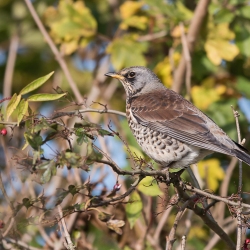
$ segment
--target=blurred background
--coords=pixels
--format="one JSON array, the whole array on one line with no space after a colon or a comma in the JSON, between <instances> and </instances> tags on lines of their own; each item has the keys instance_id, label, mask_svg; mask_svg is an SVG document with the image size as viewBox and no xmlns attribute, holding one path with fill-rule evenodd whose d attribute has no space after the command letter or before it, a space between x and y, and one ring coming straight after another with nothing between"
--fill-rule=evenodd
<instances>
[{"instance_id":1,"label":"blurred background","mask_svg":"<svg viewBox=\"0 0 250 250\"><path fill-rule=\"evenodd\" d=\"M203 1L191 0L144 0L132 1L110 0L86 0L82 1L64 0L59 1L49 0L31 0L34 9L64 61L67 69L58 63L58 58L48 45L46 37L37 26L25 0L0 0L0 99L10 97L32 81L53 71L54 75L35 93L55 93L53 88L59 87L70 94L71 99L67 102L32 103L32 110L47 117L57 111L77 110L82 106L95 109L106 108L125 112L125 93L123 87L117 80L107 79L105 73L136 65L148 67L156 73L166 87L174 89L192 102L219 125L233 140L238 141L234 117L231 105L238 111L242 138L246 138L245 147L249 149L250 93L250 1L244 0ZM111 191L118 177L108 168L102 165L92 166L90 172L77 169L60 168L55 176L45 185L16 162L13 166L12 161L24 145L23 127L12 130L12 126L2 124L0 128L7 128L8 135L1 139L0 164L4 185L10 199L23 204L23 198L38 197L43 191L48 199L48 208L53 208L53 200L58 188L65 188L70 184L79 185L89 179L94 185L92 195L98 195L105 191ZM144 246L138 228L133 229L132 238L128 239L131 231L127 225L127 237L114 235L92 216L76 213L69 230L75 234L72 236L80 249L157 249L149 240ZM220 189L229 165L232 161L229 157L219 154L214 154L198 164L196 171L204 188L225 196L237 192L238 172L237 167L230 172L230 182L224 191ZM18 226L9 230L12 238L21 238L25 242L41 249L54 249L50 246L58 240L57 224L33 226L38 223L30 220L39 214L32 206L19 212ZM119 132L132 151L144 159L149 160L141 151L130 132L124 117L108 114L88 113L83 119L99 124L106 130L111 123L113 129ZM117 138L107 137L96 140L96 145L100 146L104 152L108 153L120 167L130 169L132 164L123 142ZM209 230L195 217L193 225L189 232L188 249L213 249L215 244L217 249L225 247L222 243L217 241L208 247ZM58 152L66 150L68 145L61 141L54 141L44 147L45 158L50 158ZM224 228L228 226L231 216L226 206L217 208L215 216ZM163 228L157 242L159 249L163 249L165 236L171 227L174 219L174 212ZM1 195L0 219L5 225L11 217L7 212L8 204ZM249 166L243 165L243 191L249 190L250 186L249 180L250 172ZM207 3L207 7L200 10L201 17L194 11L200 2ZM165 207L158 207L151 202L154 212L162 212ZM152 219L153 231L161 215ZM0 112L3 119L6 105L4 101ZM228 233L235 239L235 225ZM121 204L117 213L123 216L124 209ZM243 195L245 202L249 202L249 193ZM74 146L78 152L86 152L80 147ZM123 191L126 190L125 178L120 179L124 182ZM159 200L152 196L155 204L159 204ZM66 72L71 74L71 85ZM187 66L181 68L182 59ZM73 122L67 120L67 125L72 126ZM219 214L219 209L223 209L223 215ZM72 81L76 89L72 91ZM194 32L193 27L198 27ZM2 230L7 230L3 225Z\"/></svg>"}]
</instances>

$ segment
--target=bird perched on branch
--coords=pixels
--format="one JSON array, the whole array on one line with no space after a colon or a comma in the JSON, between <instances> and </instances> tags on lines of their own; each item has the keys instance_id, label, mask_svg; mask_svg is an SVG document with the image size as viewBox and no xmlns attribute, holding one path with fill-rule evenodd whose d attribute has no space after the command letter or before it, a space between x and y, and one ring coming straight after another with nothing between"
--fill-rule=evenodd
<instances>
[{"instance_id":1,"label":"bird perched on branch","mask_svg":"<svg viewBox=\"0 0 250 250\"><path fill-rule=\"evenodd\" d=\"M191 164L197 163L206 156L214 152L217 152L236 157L249 165L250 165L250 156L245 148L240 145L229 138L225 132L221 129L207 116L191 103L175 92L166 88L152 71L144 67L135 66L135 67L126 68L117 73L107 73L106 76L117 78L123 85L126 92L126 113L129 126L138 143L147 155L165 168L178 168L182 169L187 167Z\"/></svg>"}]
</instances>

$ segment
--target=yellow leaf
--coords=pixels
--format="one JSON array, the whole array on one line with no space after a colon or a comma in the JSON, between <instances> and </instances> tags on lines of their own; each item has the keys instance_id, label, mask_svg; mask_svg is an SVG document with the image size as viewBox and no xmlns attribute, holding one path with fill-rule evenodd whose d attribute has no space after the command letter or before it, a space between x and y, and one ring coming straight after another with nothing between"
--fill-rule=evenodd
<instances>
[{"instance_id":1,"label":"yellow leaf","mask_svg":"<svg viewBox=\"0 0 250 250\"><path fill-rule=\"evenodd\" d=\"M209 77L202 81L201 86L193 86L191 89L191 91L193 102L198 108L202 110L206 110L209 106L212 103L220 99L220 95L223 94L226 87L225 86L221 86L218 90L215 86L215 80L213 77Z\"/></svg>"},{"instance_id":2,"label":"yellow leaf","mask_svg":"<svg viewBox=\"0 0 250 250\"><path fill-rule=\"evenodd\" d=\"M130 35L124 35L123 37L117 38L112 41L108 46L106 50L108 54L111 54L111 61L113 65L116 70L119 70L124 67L128 67L136 65L145 66L146 66L146 61L144 56L143 53L147 51L148 43L144 42L140 42L136 41L136 36Z\"/></svg>"},{"instance_id":3,"label":"yellow leaf","mask_svg":"<svg viewBox=\"0 0 250 250\"><path fill-rule=\"evenodd\" d=\"M7 120L9 119L10 115L14 112L18 105L21 99L21 95L17 95L16 92L12 97L7 106L6 111Z\"/></svg>"},{"instance_id":4,"label":"yellow leaf","mask_svg":"<svg viewBox=\"0 0 250 250\"><path fill-rule=\"evenodd\" d=\"M143 2L127 1L125 1L120 7L120 11L122 19L125 19L133 15L139 11L144 4Z\"/></svg>"},{"instance_id":5,"label":"yellow leaf","mask_svg":"<svg viewBox=\"0 0 250 250\"><path fill-rule=\"evenodd\" d=\"M73 41L63 43L60 48L60 49L63 54L68 55L74 52L78 47L78 45L77 40L71 40Z\"/></svg>"},{"instance_id":6,"label":"yellow leaf","mask_svg":"<svg viewBox=\"0 0 250 250\"><path fill-rule=\"evenodd\" d=\"M133 156L144 159L144 156L141 150L133 146L129 145L129 148L133 155Z\"/></svg>"},{"instance_id":7,"label":"yellow leaf","mask_svg":"<svg viewBox=\"0 0 250 250\"><path fill-rule=\"evenodd\" d=\"M173 27L175 28L171 31L171 36L175 38L177 38L181 37L181 30L179 25L177 26Z\"/></svg>"},{"instance_id":8,"label":"yellow leaf","mask_svg":"<svg viewBox=\"0 0 250 250\"><path fill-rule=\"evenodd\" d=\"M154 69L154 71L161 80L166 87L171 87L173 79L172 77L172 73L173 69L171 63L170 65L170 60L168 55L167 57L165 57L163 61L159 62ZM173 63L175 66L179 64L178 63L180 59L180 54L177 52L176 51L173 55Z\"/></svg>"},{"instance_id":9,"label":"yellow leaf","mask_svg":"<svg viewBox=\"0 0 250 250\"><path fill-rule=\"evenodd\" d=\"M218 65L221 63L221 60L231 61L239 54L239 50L237 46L235 44L231 43L231 40L234 39L235 35L229 28L229 24L227 23L221 23L217 25L215 25L211 20L208 25L208 30L207 39L205 43L205 49L208 57L213 64Z\"/></svg>"},{"instance_id":10,"label":"yellow leaf","mask_svg":"<svg viewBox=\"0 0 250 250\"><path fill-rule=\"evenodd\" d=\"M207 40L205 44L205 49L207 53L207 55L211 62L212 62L216 65L218 65L220 64L222 59L226 60L227 61L231 61L239 54L239 50L237 46L236 45L229 42L230 41L219 39L215 39L217 40Z\"/></svg>"},{"instance_id":11,"label":"yellow leaf","mask_svg":"<svg viewBox=\"0 0 250 250\"><path fill-rule=\"evenodd\" d=\"M63 45L60 47L68 54L72 53L78 48L79 42L82 38L91 38L95 35L97 28L97 22L91 13L89 8L85 6L83 1L61 0L57 8L53 7L48 7L44 15L46 24L49 26L51 35L55 42L55 43Z\"/></svg>"},{"instance_id":12,"label":"yellow leaf","mask_svg":"<svg viewBox=\"0 0 250 250\"><path fill-rule=\"evenodd\" d=\"M220 161L218 159L212 158L213 159L205 160L204 160L198 163L198 169L201 176L205 181L207 181L208 188L215 191L218 187L219 185L219 181L224 179L225 174L223 170L220 165Z\"/></svg>"},{"instance_id":13,"label":"yellow leaf","mask_svg":"<svg viewBox=\"0 0 250 250\"><path fill-rule=\"evenodd\" d=\"M227 88L225 85L218 85L220 86L216 86L216 92L220 95L224 94L225 92L226 94Z\"/></svg>"},{"instance_id":14,"label":"yellow leaf","mask_svg":"<svg viewBox=\"0 0 250 250\"><path fill-rule=\"evenodd\" d=\"M139 28L137 29L145 30L147 28L148 18L144 16L132 16L126 19L120 24L120 28L124 30L128 29L130 27Z\"/></svg>"},{"instance_id":15,"label":"yellow leaf","mask_svg":"<svg viewBox=\"0 0 250 250\"><path fill-rule=\"evenodd\" d=\"M138 190L145 194L149 196L156 196L163 195L163 194L158 185L156 181L153 177L147 176L140 182L138 186Z\"/></svg>"}]
</instances>

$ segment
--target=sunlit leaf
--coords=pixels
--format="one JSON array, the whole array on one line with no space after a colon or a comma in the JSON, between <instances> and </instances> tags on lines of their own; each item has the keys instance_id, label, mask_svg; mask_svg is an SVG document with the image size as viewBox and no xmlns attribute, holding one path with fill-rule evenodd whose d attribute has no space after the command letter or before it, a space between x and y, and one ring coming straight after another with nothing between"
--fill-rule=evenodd
<instances>
[{"instance_id":1,"label":"sunlit leaf","mask_svg":"<svg viewBox=\"0 0 250 250\"><path fill-rule=\"evenodd\" d=\"M134 157L138 157L139 158L144 159L144 155L140 149L136 147L129 145L129 148L132 153ZM125 145L124 148L125 149L126 149Z\"/></svg>"},{"instance_id":2,"label":"sunlit leaf","mask_svg":"<svg viewBox=\"0 0 250 250\"><path fill-rule=\"evenodd\" d=\"M26 100L29 102L33 102L46 101L50 101L57 100L66 95L66 93L62 94L36 94L31 96Z\"/></svg>"},{"instance_id":3,"label":"sunlit leaf","mask_svg":"<svg viewBox=\"0 0 250 250\"><path fill-rule=\"evenodd\" d=\"M131 195L129 201L130 202L126 204L126 212L128 220L130 224L130 228L134 228L133 227L137 219L140 217L143 206L142 203L140 196L135 190Z\"/></svg>"},{"instance_id":4,"label":"sunlit leaf","mask_svg":"<svg viewBox=\"0 0 250 250\"><path fill-rule=\"evenodd\" d=\"M12 97L7 106L6 111L7 120L8 120L10 116L14 111L17 107L21 99L21 95L17 95L16 92Z\"/></svg>"},{"instance_id":5,"label":"sunlit leaf","mask_svg":"<svg viewBox=\"0 0 250 250\"><path fill-rule=\"evenodd\" d=\"M152 196L158 196L163 194L158 185L156 181L153 177L147 176L140 182L138 186L138 190L147 195Z\"/></svg>"},{"instance_id":6,"label":"sunlit leaf","mask_svg":"<svg viewBox=\"0 0 250 250\"><path fill-rule=\"evenodd\" d=\"M22 120L23 118L26 114L28 110L28 102L26 100L22 99L18 105L17 108L18 114L17 114L18 116L17 118L18 126L19 124Z\"/></svg>"},{"instance_id":7,"label":"sunlit leaf","mask_svg":"<svg viewBox=\"0 0 250 250\"><path fill-rule=\"evenodd\" d=\"M223 180L225 173L220 165L220 161L217 159L213 158L213 159L204 160L199 162L198 165L199 172L202 178L207 182L208 186L208 188L214 191L218 188L219 184L219 181Z\"/></svg>"},{"instance_id":8,"label":"sunlit leaf","mask_svg":"<svg viewBox=\"0 0 250 250\"><path fill-rule=\"evenodd\" d=\"M209 77L205 79L202 82L200 86L197 85L192 87L191 92L194 104L200 109L205 110L209 107L209 105L218 100L219 100L221 95L225 93L227 89L226 86L222 85L219 85L215 86L215 78L213 77Z\"/></svg>"},{"instance_id":9,"label":"sunlit leaf","mask_svg":"<svg viewBox=\"0 0 250 250\"><path fill-rule=\"evenodd\" d=\"M169 58L169 56L166 56L163 61L158 62L158 63L154 69L154 71L161 80L166 87L171 87L173 79L172 75L173 69L173 65L171 65L170 60L172 60L174 64L174 65L178 65L179 61L181 57L180 53L176 52L175 52L172 57L172 59Z\"/></svg>"},{"instance_id":10,"label":"sunlit leaf","mask_svg":"<svg viewBox=\"0 0 250 250\"><path fill-rule=\"evenodd\" d=\"M42 175L40 179L42 181L40 182L44 184L48 182L49 182L52 176L56 174L56 166L54 161L53 160L49 162L48 163L47 168Z\"/></svg>"},{"instance_id":11,"label":"sunlit leaf","mask_svg":"<svg viewBox=\"0 0 250 250\"><path fill-rule=\"evenodd\" d=\"M136 65L145 66L146 62L145 58L143 54L147 49L147 43L137 42L133 36L130 36L126 35L123 37L114 39L113 42L111 42L107 48L107 53L111 54L111 59L112 63L116 70L118 70L124 67L128 67Z\"/></svg>"},{"instance_id":12,"label":"sunlit leaf","mask_svg":"<svg viewBox=\"0 0 250 250\"><path fill-rule=\"evenodd\" d=\"M79 45L83 46L83 38L90 38L84 41L91 41L91 37L95 35L97 27L97 23L90 10L84 3L83 1L75 1L67 0L69 1L60 0L58 7L51 7L47 8L44 16L47 24L50 28L52 37L56 43L61 44L61 50L66 54L70 54L78 49ZM86 42L84 46L88 45ZM81 41L81 44L78 43Z\"/></svg>"},{"instance_id":13,"label":"sunlit leaf","mask_svg":"<svg viewBox=\"0 0 250 250\"><path fill-rule=\"evenodd\" d=\"M127 18L120 24L120 28L124 30L126 30L130 27L133 27L141 30L145 30L147 28L148 22L148 18L145 16L132 16L128 18Z\"/></svg>"},{"instance_id":14,"label":"sunlit leaf","mask_svg":"<svg viewBox=\"0 0 250 250\"><path fill-rule=\"evenodd\" d=\"M54 73L54 71L46 75L35 80L26 86L20 91L20 95L23 95L31 92L43 85Z\"/></svg>"},{"instance_id":15,"label":"sunlit leaf","mask_svg":"<svg viewBox=\"0 0 250 250\"><path fill-rule=\"evenodd\" d=\"M207 39L204 46L208 57L212 63L213 62L216 66L220 64L222 60L231 61L239 54L239 49L235 44L230 41L235 38L235 34L229 29L228 24L229 23L223 23L216 25L210 22L208 26L208 32Z\"/></svg>"},{"instance_id":16,"label":"sunlit leaf","mask_svg":"<svg viewBox=\"0 0 250 250\"><path fill-rule=\"evenodd\" d=\"M132 16L138 12L144 4L143 2L135 1L126 1L120 6L120 10L121 16L124 20L125 19Z\"/></svg>"}]
</instances>

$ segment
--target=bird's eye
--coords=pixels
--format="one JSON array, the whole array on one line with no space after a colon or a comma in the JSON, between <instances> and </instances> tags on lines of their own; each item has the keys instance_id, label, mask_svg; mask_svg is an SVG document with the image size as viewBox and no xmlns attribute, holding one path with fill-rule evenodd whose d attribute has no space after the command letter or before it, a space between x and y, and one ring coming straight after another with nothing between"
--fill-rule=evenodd
<instances>
[{"instance_id":1,"label":"bird's eye","mask_svg":"<svg viewBox=\"0 0 250 250\"><path fill-rule=\"evenodd\" d=\"M131 78L135 77L135 72L130 72L129 74L128 72L128 77Z\"/></svg>"}]
</instances>

